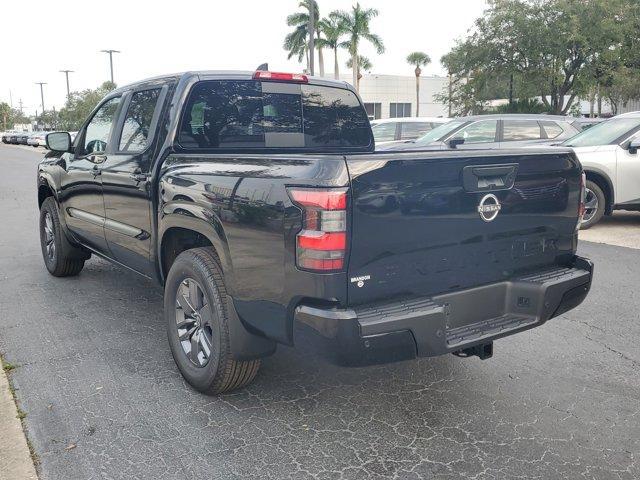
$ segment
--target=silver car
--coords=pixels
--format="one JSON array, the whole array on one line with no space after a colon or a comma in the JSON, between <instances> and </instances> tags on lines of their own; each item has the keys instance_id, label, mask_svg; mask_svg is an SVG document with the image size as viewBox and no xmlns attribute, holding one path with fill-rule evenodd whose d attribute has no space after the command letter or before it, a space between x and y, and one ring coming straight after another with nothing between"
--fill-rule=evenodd
<instances>
[{"instance_id":1,"label":"silver car","mask_svg":"<svg viewBox=\"0 0 640 480\"><path fill-rule=\"evenodd\" d=\"M375 150L411 150L456 148L465 149L494 149L520 147L530 145L545 145L556 144L574 136L581 131L572 124L576 119L572 117L532 114L490 114L456 118L435 128L416 140L381 146Z\"/></svg>"},{"instance_id":2,"label":"silver car","mask_svg":"<svg viewBox=\"0 0 640 480\"><path fill-rule=\"evenodd\" d=\"M48 132L41 131L37 132L34 132L28 137L27 144L37 148L38 147L46 147L46 136Z\"/></svg>"}]
</instances>

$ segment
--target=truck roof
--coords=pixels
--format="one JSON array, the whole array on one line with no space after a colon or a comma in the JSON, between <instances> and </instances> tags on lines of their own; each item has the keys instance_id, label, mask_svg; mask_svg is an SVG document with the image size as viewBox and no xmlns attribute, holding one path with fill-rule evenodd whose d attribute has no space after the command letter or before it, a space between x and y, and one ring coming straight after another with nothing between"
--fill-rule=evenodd
<instances>
[{"instance_id":1,"label":"truck roof","mask_svg":"<svg viewBox=\"0 0 640 480\"><path fill-rule=\"evenodd\" d=\"M254 71L220 70L200 70L198 71L188 71L162 75L151 77L127 84L117 88L112 93L117 93L134 88L140 85L173 79L178 80L187 77L199 77L204 80L222 79L253 80ZM309 84L329 86L355 91L351 84L345 81L315 76L307 76Z\"/></svg>"}]
</instances>

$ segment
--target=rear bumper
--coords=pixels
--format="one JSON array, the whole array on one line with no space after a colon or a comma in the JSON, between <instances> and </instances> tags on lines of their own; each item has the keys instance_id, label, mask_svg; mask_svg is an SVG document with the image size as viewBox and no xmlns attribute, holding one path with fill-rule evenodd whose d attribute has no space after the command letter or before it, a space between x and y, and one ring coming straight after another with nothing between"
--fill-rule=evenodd
<instances>
[{"instance_id":1,"label":"rear bumper","mask_svg":"<svg viewBox=\"0 0 640 480\"><path fill-rule=\"evenodd\" d=\"M425 356L434 356L455 352L542 325L549 319L564 313L580 304L589 292L594 266L589 260L576 256L568 266L551 268L506 281L435 296L380 304L359 306L352 309L325 309L301 304L295 309L294 319L298 332L305 333L330 358L340 364L361 365L390 362Z\"/></svg>"}]
</instances>

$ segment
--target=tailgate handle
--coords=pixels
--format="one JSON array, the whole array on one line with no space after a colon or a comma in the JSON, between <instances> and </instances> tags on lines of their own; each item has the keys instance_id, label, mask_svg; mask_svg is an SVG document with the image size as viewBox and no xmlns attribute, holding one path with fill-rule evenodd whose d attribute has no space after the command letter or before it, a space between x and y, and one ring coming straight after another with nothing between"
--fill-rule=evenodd
<instances>
[{"instance_id":1,"label":"tailgate handle","mask_svg":"<svg viewBox=\"0 0 640 480\"><path fill-rule=\"evenodd\" d=\"M518 164L502 164L496 165L475 166L471 165L463 168L463 184L465 191L471 192L508 190L513 187L517 174Z\"/></svg>"}]
</instances>

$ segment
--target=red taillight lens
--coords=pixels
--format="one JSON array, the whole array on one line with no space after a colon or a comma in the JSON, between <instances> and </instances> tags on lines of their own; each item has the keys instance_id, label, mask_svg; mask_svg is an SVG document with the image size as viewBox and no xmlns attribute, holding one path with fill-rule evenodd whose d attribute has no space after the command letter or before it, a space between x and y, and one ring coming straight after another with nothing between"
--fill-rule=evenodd
<instances>
[{"instance_id":1,"label":"red taillight lens","mask_svg":"<svg viewBox=\"0 0 640 480\"><path fill-rule=\"evenodd\" d=\"M330 250L334 251L346 249L346 233L344 232L328 233L320 231L312 231L304 230L299 233L297 243L299 247L306 249L317 250Z\"/></svg>"},{"instance_id":2,"label":"red taillight lens","mask_svg":"<svg viewBox=\"0 0 640 480\"><path fill-rule=\"evenodd\" d=\"M343 268L347 244L346 228L347 224L347 189L313 189L296 187L287 189L294 204L300 207L303 211L303 228L298 234L296 240L296 259L298 267L309 270L320 271L325 271L339 270Z\"/></svg>"},{"instance_id":3,"label":"red taillight lens","mask_svg":"<svg viewBox=\"0 0 640 480\"><path fill-rule=\"evenodd\" d=\"M308 83L308 78L305 74L300 74L277 72L263 71L259 70L254 73L253 78L255 80L278 81L284 81L302 83Z\"/></svg>"}]
</instances>

